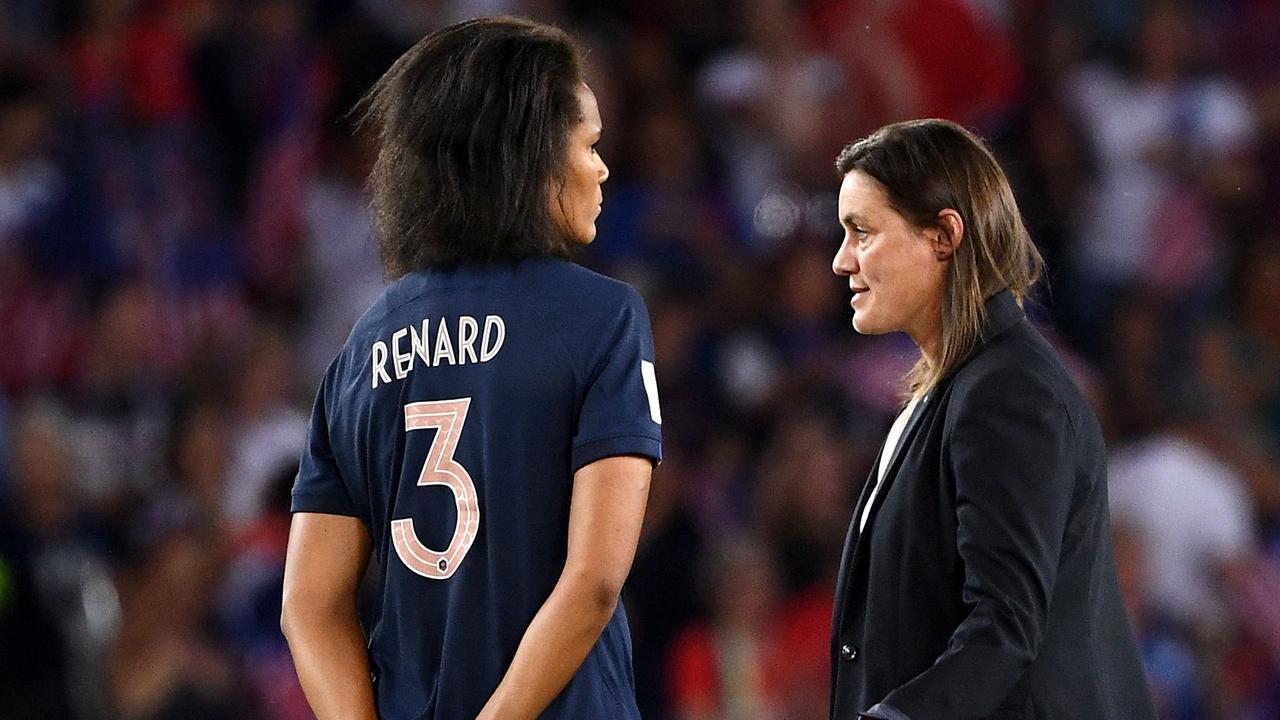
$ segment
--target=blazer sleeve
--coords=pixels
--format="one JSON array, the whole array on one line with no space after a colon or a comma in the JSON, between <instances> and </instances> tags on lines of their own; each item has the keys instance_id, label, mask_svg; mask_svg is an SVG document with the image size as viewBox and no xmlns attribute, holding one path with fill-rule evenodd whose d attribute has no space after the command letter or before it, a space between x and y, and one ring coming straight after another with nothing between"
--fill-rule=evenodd
<instances>
[{"instance_id":1,"label":"blazer sleeve","mask_svg":"<svg viewBox=\"0 0 1280 720\"><path fill-rule=\"evenodd\" d=\"M888 695L880 709L915 720L949 720L990 716L1002 704L1038 653L1049 609L1075 478L1075 434L1068 411L1048 380L1037 375L1032 368L1004 368L978 376L966 389L958 386L949 407L943 461L954 477L958 549L964 572L962 599L970 612L953 632L945 652L928 669Z\"/></svg>"}]
</instances>

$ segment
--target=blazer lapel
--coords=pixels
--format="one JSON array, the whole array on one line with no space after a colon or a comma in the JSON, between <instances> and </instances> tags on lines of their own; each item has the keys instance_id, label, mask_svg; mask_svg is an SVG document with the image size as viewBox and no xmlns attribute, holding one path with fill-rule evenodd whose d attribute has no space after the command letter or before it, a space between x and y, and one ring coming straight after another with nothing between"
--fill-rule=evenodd
<instances>
[{"instance_id":1,"label":"blazer lapel","mask_svg":"<svg viewBox=\"0 0 1280 720\"><path fill-rule=\"evenodd\" d=\"M876 459L862 487L843 546L835 592L835 612L838 619L844 595L847 588L847 572L852 559L859 535L858 528L858 520L873 488L878 471L884 443L876 454ZM833 622L833 638L838 625Z\"/></svg>"},{"instance_id":2,"label":"blazer lapel","mask_svg":"<svg viewBox=\"0 0 1280 720\"><path fill-rule=\"evenodd\" d=\"M848 590L848 575L858 540L858 519L867 501L877 474L883 449L883 442L860 493L842 549L842 553L836 581L831 629L831 648L833 663L835 650L842 625L845 596ZM830 678L830 693L831 713L835 710L836 675L833 671Z\"/></svg>"},{"instance_id":3,"label":"blazer lapel","mask_svg":"<svg viewBox=\"0 0 1280 720\"><path fill-rule=\"evenodd\" d=\"M861 540L862 533L857 526L876 481L884 446L883 442L862 491L848 530L842 552L834 598L832 626L832 642L834 647L843 623L846 596L849 590L849 577L853 564L860 555L863 544ZM867 527L873 523L878 508L883 502L903 453L903 449L908 446L923 414L923 409L927 403L918 403L900 437L889 466L882 481L867 521Z\"/></svg>"},{"instance_id":4,"label":"blazer lapel","mask_svg":"<svg viewBox=\"0 0 1280 720\"><path fill-rule=\"evenodd\" d=\"M885 474L884 481L886 485L895 476L905 452L929 405L929 399L923 399L917 403L902 433L891 457L890 462ZM883 496L885 488L881 488L878 498Z\"/></svg>"},{"instance_id":5,"label":"blazer lapel","mask_svg":"<svg viewBox=\"0 0 1280 720\"><path fill-rule=\"evenodd\" d=\"M866 526L871 526L891 487L905 455L924 416L930 407L930 400L923 400L917 403L900 436L896 447L891 456L868 516ZM863 510L861 505L855 518L855 524L860 517ZM855 555L857 547L861 544L855 541Z\"/></svg>"},{"instance_id":6,"label":"blazer lapel","mask_svg":"<svg viewBox=\"0 0 1280 720\"><path fill-rule=\"evenodd\" d=\"M843 625L844 614L852 567L862 547L859 521L877 481L886 438L875 455L875 460L864 483L845 539L838 573L834 598L831 637L833 654ZM871 514L868 518L868 526L874 521L875 509L882 503L904 452L920 423L927 402L922 402L917 405L902 432L876 496ZM833 671L831 679L831 701L833 714L835 709L836 675Z\"/></svg>"}]
</instances>

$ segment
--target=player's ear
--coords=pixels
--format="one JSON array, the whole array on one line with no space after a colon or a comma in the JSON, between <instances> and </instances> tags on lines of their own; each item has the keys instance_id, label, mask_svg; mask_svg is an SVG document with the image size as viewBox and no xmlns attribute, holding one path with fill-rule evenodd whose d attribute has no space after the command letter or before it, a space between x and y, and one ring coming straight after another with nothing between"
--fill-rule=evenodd
<instances>
[{"instance_id":1,"label":"player's ear","mask_svg":"<svg viewBox=\"0 0 1280 720\"><path fill-rule=\"evenodd\" d=\"M936 259L940 261L950 260L963 242L965 229L963 218L954 209L946 208L939 212L936 226L927 230L926 234L932 245Z\"/></svg>"}]
</instances>

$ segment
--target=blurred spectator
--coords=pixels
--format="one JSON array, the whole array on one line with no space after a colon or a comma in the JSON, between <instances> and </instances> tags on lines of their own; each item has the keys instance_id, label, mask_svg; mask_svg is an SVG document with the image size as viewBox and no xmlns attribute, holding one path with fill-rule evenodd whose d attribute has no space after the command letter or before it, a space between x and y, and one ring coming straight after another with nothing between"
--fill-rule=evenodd
<instances>
[{"instance_id":1,"label":"blurred spectator","mask_svg":"<svg viewBox=\"0 0 1280 720\"><path fill-rule=\"evenodd\" d=\"M767 250L800 228L808 200L804 191L825 186L832 155L846 139L841 134L847 132L846 118L852 105L840 93L845 81L835 60L812 45L799 6L787 0L751 0L742 9L744 44L720 54L707 64L699 81L701 99L709 108L715 123L723 129L711 141L722 157L740 224L753 229L753 243ZM796 213L783 211L788 203L799 203ZM805 189L788 187L795 181L804 181ZM783 208L771 208L769 202L782 204ZM806 182L816 176L818 183Z\"/></svg>"},{"instance_id":2,"label":"blurred spectator","mask_svg":"<svg viewBox=\"0 0 1280 720\"><path fill-rule=\"evenodd\" d=\"M1110 310L1111 317L1105 327L1105 346L1095 349L1103 353L1102 363L1108 378L1108 401L1103 420L1109 433L1108 440L1114 446L1134 438L1146 436L1154 430L1169 394L1169 383L1186 381L1176 370L1186 351L1175 347L1173 330L1164 321L1159 302L1150 296L1136 293L1116 295Z\"/></svg>"},{"instance_id":3,"label":"blurred spectator","mask_svg":"<svg viewBox=\"0 0 1280 720\"><path fill-rule=\"evenodd\" d=\"M73 385L81 358L79 334L85 324L80 315L81 303L73 284L38 274L21 256L10 255L0 258L0 345L11 348L23 346L24 352L4 353L0 358L0 381L10 398L20 398L43 391L64 390Z\"/></svg>"},{"instance_id":4,"label":"blurred spectator","mask_svg":"<svg viewBox=\"0 0 1280 720\"><path fill-rule=\"evenodd\" d=\"M224 502L228 472L232 424L225 409L211 401L203 400L194 403L182 412L175 422L170 442L171 453L170 484L158 495L162 498L168 496L172 502L185 507L216 531L228 530Z\"/></svg>"},{"instance_id":5,"label":"blurred spectator","mask_svg":"<svg viewBox=\"0 0 1280 720\"><path fill-rule=\"evenodd\" d=\"M1248 561L1255 551L1254 506L1243 477L1205 448L1204 407L1183 408L1167 415L1169 422L1157 434L1113 451L1109 475L1112 516L1137 530L1145 547L1145 566L1142 573L1150 587L1154 605L1162 612L1198 632L1218 632L1230 622L1223 599L1223 573L1232 565Z\"/></svg>"},{"instance_id":6,"label":"blurred spectator","mask_svg":"<svg viewBox=\"0 0 1280 720\"><path fill-rule=\"evenodd\" d=\"M779 693L774 681L772 663L778 662L772 644L777 636L771 629L771 615L776 609L779 590L767 547L744 537L726 536L706 554L702 576L711 607L710 621L690 625L673 643L670 669L675 715L679 720L755 720L781 717Z\"/></svg>"},{"instance_id":7,"label":"blurred spectator","mask_svg":"<svg viewBox=\"0 0 1280 720\"><path fill-rule=\"evenodd\" d=\"M1244 333L1224 321L1205 324L1193 337L1192 358L1197 376L1204 385L1211 422L1206 424L1205 441L1211 449L1240 473L1256 506L1257 518L1265 520L1280 517L1280 446L1264 419L1280 382L1276 359L1268 356Z\"/></svg>"},{"instance_id":8,"label":"blurred spectator","mask_svg":"<svg viewBox=\"0 0 1280 720\"><path fill-rule=\"evenodd\" d=\"M1249 240L1242 257L1238 296L1238 318L1244 337L1245 353L1252 362L1252 371L1247 378L1256 385L1250 395L1254 399L1247 411L1262 422L1273 442L1280 437L1280 314L1275 311L1280 305L1280 232L1272 231Z\"/></svg>"},{"instance_id":9,"label":"blurred spectator","mask_svg":"<svg viewBox=\"0 0 1280 720\"><path fill-rule=\"evenodd\" d=\"M77 471L78 489L97 512L106 514L118 511L127 498L155 491L163 476L162 458L148 449L160 446L169 420L167 398L172 391L170 375L175 358L166 352L173 347L166 343L160 302L150 288L137 282L114 287L99 307L93 326L88 331L88 346L77 354L84 359L73 400L76 413L76 448L80 461Z\"/></svg>"},{"instance_id":10,"label":"blurred spectator","mask_svg":"<svg viewBox=\"0 0 1280 720\"><path fill-rule=\"evenodd\" d=\"M773 661L775 669L774 679L777 689L781 717L791 720L820 720L829 716L829 657L832 615L834 611L830 589L820 584L788 595L781 604L776 617L776 642Z\"/></svg>"},{"instance_id":11,"label":"blurred spectator","mask_svg":"<svg viewBox=\"0 0 1280 720\"><path fill-rule=\"evenodd\" d=\"M701 597L702 580L698 566L709 531L692 512L689 497L692 486L698 483L697 471L688 465L687 451L678 444L665 444L664 461L654 472L642 535L624 596L633 635L633 660L637 683L637 702L643 716L649 718L667 718L670 702L668 665L671 642L694 619L705 615L705 599Z\"/></svg>"},{"instance_id":12,"label":"blurred spectator","mask_svg":"<svg viewBox=\"0 0 1280 720\"><path fill-rule=\"evenodd\" d=\"M914 117L944 117L989 131L1000 128L1007 113L1012 112L1021 73L1008 32L964 0L821 0L812 4L815 28L843 65L850 78L849 96L860 108L853 136L864 134L886 123Z\"/></svg>"},{"instance_id":13,"label":"blurred spectator","mask_svg":"<svg viewBox=\"0 0 1280 720\"><path fill-rule=\"evenodd\" d=\"M1255 117L1240 86L1221 73L1201 73L1197 29L1203 21L1193 11L1175 0L1163 0L1150 6L1122 64L1096 63L1083 66L1066 79L1065 94L1080 116L1090 146L1096 153L1096 176L1075 211L1076 236L1071 241L1073 292L1063 298L1074 306L1079 328L1096 321L1121 288L1136 283L1158 295L1162 303L1180 309L1208 307L1219 296L1224 280L1226 251L1210 201L1220 176L1234 176L1253 151L1257 129Z\"/></svg>"},{"instance_id":14,"label":"blurred spectator","mask_svg":"<svg viewBox=\"0 0 1280 720\"><path fill-rule=\"evenodd\" d=\"M1230 12L1220 12L1219 21L1225 24L1223 57L1235 78L1239 80L1251 97L1259 125L1259 166L1262 171L1261 185L1253 199L1275 198L1280 195L1280 55L1273 50L1280 44L1280 6L1268 0L1238 0ZM1280 209L1275 202L1253 202L1251 207L1233 207L1236 211L1259 226L1273 226L1280 221Z\"/></svg>"},{"instance_id":15,"label":"blurred spectator","mask_svg":"<svg viewBox=\"0 0 1280 720\"><path fill-rule=\"evenodd\" d=\"M141 527L134 527L135 555L119 575L123 623L108 660L113 715L124 720L212 720L245 718L250 712L237 680L236 667L219 643L206 635L205 630L213 584L219 568L203 533L178 518L157 517Z\"/></svg>"},{"instance_id":16,"label":"blurred spectator","mask_svg":"<svg viewBox=\"0 0 1280 720\"><path fill-rule=\"evenodd\" d=\"M254 279L263 282L279 281L280 265L288 260L278 255L298 239L287 233L263 234L259 214L270 210L245 206L257 164L279 145L301 142L319 110L330 78L314 38L307 33L307 6L299 0L268 0L245 3L226 2L221 12L215 12L223 0L210 0L216 20L205 27L192 51L190 71L212 145L206 161L217 170L223 210L248 213L251 242L248 260Z\"/></svg>"},{"instance_id":17,"label":"blurred spectator","mask_svg":"<svg viewBox=\"0 0 1280 720\"><path fill-rule=\"evenodd\" d=\"M709 619L689 624L671 645L670 683L675 718L716 720L786 718L790 720L818 720L827 716L827 655L832 606L826 587L795 593L784 592L774 564L775 548L752 537L729 532L706 550L700 575L702 595L709 599Z\"/></svg>"},{"instance_id":18,"label":"blurred spectator","mask_svg":"<svg viewBox=\"0 0 1280 720\"><path fill-rule=\"evenodd\" d=\"M15 495L0 529L0 560L6 577L4 597L0 604L0 634L5 637L4 652L0 657L0 688L6 700L3 705L23 718L100 717L106 713L106 689L100 673L105 648L118 624L119 606L102 554L106 538L100 525L87 516L77 501L82 492L74 483L75 466L69 442L74 435L69 416L54 403L25 407L15 423L12 448Z\"/></svg>"},{"instance_id":19,"label":"blurred spectator","mask_svg":"<svg viewBox=\"0 0 1280 720\"><path fill-rule=\"evenodd\" d=\"M630 158L634 164L633 173L607 188L609 200L597 225L609 239L592 253L597 261L611 264L637 284L686 290L706 285L718 265L729 260L732 225L731 210L705 178L699 155L699 141L693 119L673 107L648 111L635 121L634 137L629 138Z\"/></svg>"},{"instance_id":20,"label":"blurred spectator","mask_svg":"<svg viewBox=\"0 0 1280 720\"><path fill-rule=\"evenodd\" d=\"M306 189L303 208L306 240L303 260L308 270L308 306L311 310L306 335L301 344L303 358L307 359L305 379L307 388L318 383L331 358L340 350L355 322L382 292L383 281L372 231L372 217L362 186L373 161L372 150L367 133L349 135L347 123L329 122L322 130L319 154L320 168Z\"/></svg>"},{"instance_id":21,"label":"blurred spectator","mask_svg":"<svg viewBox=\"0 0 1280 720\"><path fill-rule=\"evenodd\" d=\"M51 452L42 467L31 467L33 452L49 449L58 442L55 428L37 429L34 418L19 427L13 441L15 487L10 494L0 531L0 648L0 704L19 718L72 718L70 684L65 654L66 638L42 582L42 551L57 534L71 531L75 515L67 480L69 468L66 453Z\"/></svg>"},{"instance_id":22,"label":"blurred spectator","mask_svg":"<svg viewBox=\"0 0 1280 720\"><path fill-rule=\"evenodd\" d=\"M267 503L271 482L282 468L296 465L299 449L305 439L308 417L299 407L295 379L298 368L294 354L285 337L271 327L262 327L242 363L242 372L233 391L232 420L234 424L225 498L225 515L232 527L239 531L249 527L261 516Z\"/></svg>"},{"instance_id":23,"label":"blurred spectator","mask_svg":"<svg viewBox=\"0 0 1280 720\"><path fill-rule=\"evenodd\" d=\"M48 148L50 125L49 109L33 73L0 68L0 244L7 252L52 205L62 178L48 156Z\"/></svg>"},{"instance_id":24,"label":"blurred spectator","mask_svg":"<svg viewBox=\"0 0 1280 720\"><path fill-rule=\"evenodd\" d=\"M1127 610L1137 636L1139 647L1155 699L1160 720L1196 720L1205 716L1206 708L1202 680L1198 673L1194 646L1185 638L1179 637L1176 624L1169 622L1152 603L1153 593L1148 582L1148 558L1141 534L1122 522L1115 528L1114 537L1118 575Z\"/></svg>"},{"instance_id":25,"label":"blurred spectator","mask_svg":"<svg viewBox=\"0 0 1280 720\"><path fill-rule=\"evenodd\" d=\"M751 515L781 560L783 587L789 591L805 589L813 585L834 586L836 567L858 487L852 484L846 472L853 465L852 448L839 431L838 419L822 413L822 409L801 407L781 418L772 443L763 454L755 507Z\"/></svg>"},{"instance_id":26,"label":"blurred spectator","mask_svg":"<svg viewBox=\"0 0 1280 720\"><path fill-rule=\"evenodd\" d=\"M216 593L219 625L230 647L242 662L247 686L266 720L305 720L312 716L295 673L287 644L279 629L285 551L288 543L290 493L296 472L292 466L284 466L268 482L264 510L253 525L239 535Z\"/></svg>"}]
</instances>

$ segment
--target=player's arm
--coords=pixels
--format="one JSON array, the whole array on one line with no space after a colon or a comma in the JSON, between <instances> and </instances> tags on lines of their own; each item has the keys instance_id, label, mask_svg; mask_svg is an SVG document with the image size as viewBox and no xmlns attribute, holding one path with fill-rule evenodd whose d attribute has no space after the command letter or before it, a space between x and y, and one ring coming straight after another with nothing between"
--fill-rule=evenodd
<instances>
[{"instance_id":1,"label":"player's arm","mask_svg":"<svg viewBox=\"0 0 1280 720\"><path fill-rule=\"evenodd\" d=\"M290 647L301 684L309 704L319 720L337 719L377 720L369 664L357 610L357 592L367 564L372 542L362 522L354 517L318 513L300 512L293 515L285 566L281 626Z\"/></svg>"},{"instance_id":2,"label":"player's arm","mask_svg":"<svg viewBox=\"0 0 1280 720\"><path fill-rule=\"evenodd\" d=\"M536 718L565 687L587 655L615 611L618 598L633 561L648 496L652 462L648 458L623 456L600 459L583 467L575 474L570 513L566 564L556 586L527 629L505 676L477 720L516 720Z\"/></svg>"}]
</instances>

